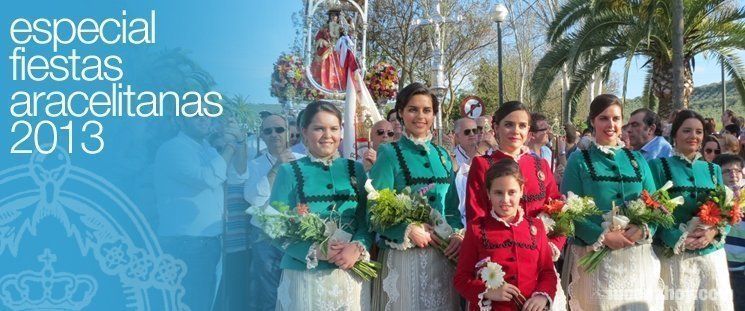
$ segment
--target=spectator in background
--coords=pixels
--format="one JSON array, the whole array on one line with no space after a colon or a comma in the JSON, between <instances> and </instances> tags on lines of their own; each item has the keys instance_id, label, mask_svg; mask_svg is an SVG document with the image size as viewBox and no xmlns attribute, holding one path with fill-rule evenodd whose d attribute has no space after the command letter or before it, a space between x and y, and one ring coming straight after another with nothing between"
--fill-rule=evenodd
<instances>
[{"instance_id":1,"label":"spectator in background","mask_svg":"<svg viewBox=\"0 0 745 311\"><path fill-rule=\"evenodd\" d=\"M588 127L583 130L581 134L581 137L592 137L592 129Z\"/></svg>"},{"instance_id":2,"label":"spectator in background","mask_svg":"<svg viewBox=\"0 0 745 311\"><path fill-rule=\"evenodd\" d=\"M248 168L251 175L245 185L243 194L245 199L251 204L251 210L261 208L267 203L271 194L271 187L281 164L286 163L304 157L304 154L293 153L288 147L288 123L281 115L270 115L263 119L261 130L262 138L267 146L266 150L250 162ZM251 248L251 259L247 264L252 275L249 281L249 287L247 292L258 298L249 300L249 307L245 310L274 310L281 273L279 262L283 253L270 244L267 237L258 228L254 227L249 235Z\"/></svg>"},{"instance_id":3,"label":"spectator in background","mask_svg":"<svg viewBox=\"0 0 745 311\"><path fill-rule=\"evenodd\" d=\"M713 162L714 158L722 153L722 150L719 139L715 135L710 135L705 137L702 143L702 153L703 157L706 162Z\"/></svg>"},{"instance_id":4,"label":"spectator in background","mask_svg":"<svg viewBox=\"0 0 745 311\"><path fill-rule=\"evenodd\" d=\"M670 133L673 121L674 121L677 115L682 109L676 109L672 111L671 111L665 124L662 124L663 129L662 132L662 136L666 138L670 141Z\"/></svg>"},{"instance_id":5,"label":"spectator in background","mask_svg":"<svg viewBox=\"0 0 745 311\"><path fill-rule=\"evenodd\" d=\"M731 109L727 109L722 115L721 120L723 128L724 127L730 124L733 124L734 122L735 115L733 111Z\"/></svg>"},{"instance_id":6,"label":"spectator in background","mask_svg":"<svg viewBox=\"0 0 745 311\"><path fill-rule=\"evenodd\" d=\"M745 221L732 226L726 238L724 247L726 252L730 276L730 282L733 289L735 310L741 310L745 309L745 293L742 289L745 285ZM744 185L743 174L744 161L740 156L727 154L723 154L715 158L714 163L719 165L722 170L723 181L729 188L735 192L740 192Z\"/></svg>"},{"instance_id":7,"label":"spectator in background","mask_svg":"<svg viewBox=\"0 0 745 311\"><path fill-rule=\"evenodd\" d=\"M709 136L710 135L717 134L716 127L716 123L714 119L715 118L705 118L704 127L704 133L705 137Z\"/></svg>"},{"instance_id":8,"label":"spectator in background","mask_svg":"<svg viewBox=\"0 0 745 311\"><path fill-rule=\"evenodd\" d=\"M551 149L547 145L549 138L550 128L545 115L538 113L531 113L531 123L529 131L529 138L527 144L526 144L534 154L547 161L551 170L553 170L554 166Z\"/></svg>"},{"instance_id":9,"label":"spectator in background","mask_svg":"<svg viewBox=\"0 0 745 311\"><path fill-rule=\"evenodd\" d=\"M293 146L301 142L300 139L301 135L295 120L291 119L290 121L289 119L289 146Z\"/></svg>"},{"instance_id":10,"label":"spectator in background","mask_svg":"<svg viewBox=\"0 0 745 311\"><path fill-rule=\"evenodd\" d=\"M228 148L235 149L235 154L231 161L227 163L227 179L225 195L225 209L226 215L223 242L224 259L223 272L223 282L220 291L224 293L224 299L218 299L217 308L221 310L245 310L248 306L248 297L244 294L248 289L250 274L246 263L250 261L247 238L251 227L248 216L245 212L249 205L242 195L246 180L249 179L248 163L246 143L246 134L241 131L240 126L234 117L222 118L220 131L212 134L209 140L212 146L222 153Z\"/></svg>"},{"instance_id":11,"label":"spectator in background","mask_svg":"<svg viewBox=\"0 0 745 311\"><path fill-rule=\"evenodd\" d=\"M224 205L224 192L223 185L226 180L227 163L231 162L235 149L233 144L226 144L221 154L207 142L212 120L207 117L179 118L180 132L173 138L162 144L158 149L153 168L155 172L156 208L158 212L159 222L156 230L163 250L186 263L188 270L182 282L184 302L194 310L213 310L214 300L220 280L218 270L221 254L221 238L223 229Z\"/></svg>"},{"instance_id":12,"label":"spectator in background","mask_svg":"<svg viewBox=\"0 0 745 311\"><path fill-rule=\"evenodd\" d=\"M733 124L726 125L723 130L722 132L723 136L725 134L730 134L735 137L739 137L740 135L740 127L735 123L731 123Z\"/></svg>"},{"instance_id":13,"label":"spectator in background","mask_svg":"<svg viewBox=\"0 0 745 311\"><path fill-rule=\"evenodd\" d=\"M627 126L628 130L623 133L627 133L630 145L633 149L641 152L644 158L648 161L652 159L668 157L672 155L672 147L661 135L661 122L657 114L651 110L646 108L640 108L631 113Z\"/></svg>"},{"instance_id":14,"label":"spectator in background","mask_svg":"<svg viewBox=\"0 0 745 311\"><path fill-rule=\"evenodd\" d=\"M722 134L720 141L721 150L723 154L739 154L740 150L740 144L737 138L731 134Z\"/></svg>"},{"instance_id":15,"label":"spectator in background","mask_svg":"<svg viewBox=\"0 0 745 311\"><path fill-rule=\"evenodd\" d=\"M294 124L294 127L297 134L297 141L293 144L289 144L291 152L305 156L307 155L307 151L302 135L297 127L297 121L293 119L288 122L290 124ZM302 119L302 114L304 110L301 110L297 116L297 120ZM288 137L288 141L293 142L289 138L291 137ZM292 135L292 131L291 133L290 135Z\"/></svg>"},{"instance_id":16,"label":"spectator in background","mask_svg":"<svg viewBox=\"0 0 745 311\"><path fill-rule=\"evenodd\" d=\"M477 155L478 139L479 131L475 120L468 118L461 118L455 122L455 160L458 166L455 179L455 184L459 199L459 209L461 213L461 221L465 227L465 200L468 175L470 169L471 159Z\"/></svg>"},{"instance_id":17,"label":"spectator in background","mask_svg":"<svg viewBox=\"0 0 745 311\"><path fill-rule=\"evenodd\" d=\"M371 129L370 136L371 144L371 148L369 148L363 153L362 162L365 172L368 172L377 159L377 150L381 144L392 142L395 136L392 124L388 121L382 120L375 123Z\"/></svg>"},{"instance_id":18,"label":"spectator in background","mask_svg":"<svg viewBox=\"0 0 745 311\"><path fill-rule=\"evenodd\" d=\"M557 183L563 179L563 174L566 164L569 155L577 149L577 144L580 134L572 124L565 124L564 126L565 136L558 139L558 146L559 154L556 158L557 160L557 164L554 173Z\"/></svg>"},{"instance_id":19,"label":"spectator in background","mask_svg":"<svg viewBox=\"0 0 745 311\"><path fill-rule=\"evenodd\" d=\"M394 134L393 141L397 141L400 139L402 132L402 127L401 122L399 119L397 111L394 109L392 109L388 111L386 118L390 123L392 126Z\"/></svg>"},{"instance_id":20,"label":"spectator in background","mask_svg":"<svg viewBox=\"0 0 745 311\"><path fill-rule=\"evenodd\" d=\"M629 138L629 125L627 124L622 126L621 134L620 134L619 138L623 143L626 147L632 150L639 150L637 149L631 145Z\"/></svg>"},{"instance_id":21,"label":"spectator in background","mask_svg":"<svg viewBox=\"0 0 745 311\"><path fill-rule=\"evenodd\" d=\"M479 143L477 150L478 155L484 155L491 152L490 150L493 150L497 148L497 143L494 132L491 126L492 116L483 116L476 118L476 124L480 134L478 137Z\"/></svg>"},{"instance_id":22,"label":"spectator in background","mask_svg":"<svg viewBox=\"0 0 745 311\"><path fill-rule=\"evenodd\" d=\"M470 160L476 155L479 131L477 127L477 123L472 119L468 118L461 118L455 122L455 158L460 168L465 164L470 164Z\"/></svg>"}]
</instances>

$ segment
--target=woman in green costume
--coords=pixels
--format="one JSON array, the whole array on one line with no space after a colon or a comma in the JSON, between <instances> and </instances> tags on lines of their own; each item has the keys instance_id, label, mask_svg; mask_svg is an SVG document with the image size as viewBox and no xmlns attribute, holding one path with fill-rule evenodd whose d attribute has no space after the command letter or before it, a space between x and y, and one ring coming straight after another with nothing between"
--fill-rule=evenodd
<instances>
[{"instance_id":1,"label":"woman in green costume","mask_svg":"<svg viewBox=\"0 0 745 311\"><path fill-rule=\"evenodd\" d=\"M672 125L671 134L674 148L673 157L649 161L657 185L661 186L670 180L674 183L670 191L671 196L682 196L686 202L674 211L676 225L672 228L660 228L655 237L655 244L668 255L672 249L673 256L661 256L662 271L661 275L667 287L665 305L665 310L733 310L732 290L730 286L726 257L723 247L725 237L730 227L701 227L692 222L698 222L698 217L691 222L698 211L699 206L708 199L710 192L718 185L723 185L721 169L718 165L704 161L699 151L704 137L704 118L699 114L690 110L684 110L678 113Z\"/></svg>"},{"instance_id":2,"label":"woman in green costume","mask_svg":"<svg viewBox=\"0 0 745 311\"><path fill-rule=\"evenodd\" d=\"M662 310L664 296L659 280L660 272L660 263L651 246L654 227L629 225L625 230L610 231L602 216L593 216L584 221L577 222L574 243L568 249L566 268L569 275L568 292L570 309L578 310ZM571 192L579 196L592 197L600 210L607 213L614 206L621 206L627 201L637 199L643 190L653 192L656 188L648 165L640 153L626 149L620 139L622 120L622 108L620 100L614 95L604 94L596 97L591 103L588 121L594 130L594 142L588 149L572 153L568 161L561 187L564 194ZM598 251L606 248L610 250L596 270L589 272L578 264L579 259L592 251Z\"/></svg>"},{"instance_id":3,"label":"woman in green costume","mask_svg":"<svg viewBox=\"0 0 745 311\"><path fill-rule=\"evenodd\" d=\"M277 295L277 310L370 310L370 283L352 275L349 270L357 261L369 259L368 249L371 245L372 237L367 225L365 184L366 176L361 163L339 157L338 149L341 138L341 113L332 103L318 101L312 103L304 110L300 124L308 153L307 157L280 165L273 187L270 202L282 202L293 208L307 206L309 212L324 218L332 217L338 220L347 236L352 238L347 242L331 242L326 250L322 250L319 244L306 242L295 243L286 247L281 263L283 271Z\"/></svg>"},{"instance_id":4,"label":"woman in green costume","mask_svg":"<svg viewBox=\"0 0 745 311\"><path fill-rule=\"evenodd\" d=\"M441 240L437 238L431 226L407 223L400 223L378 233L382 251L378 259L383 265L382 274L376 281L373 291L373 310L428 310L442 311L459 310L459 298L452 284L455 268L448 259L457 256L462 238L458 230L462 227L451 159L445 149L432 143L431 127L439 106L436 96L425 86L419 83L413 83L402 89L398 94L395 108L405 131L399 141L379 146L377 161L368 174L376 190L391 189L399 191L408 186L415 191L433 184L425 194L431 206L446 218L447 223L457 232ZM449 244L443 253L433 246L440 243Z\"/></svg>"}]
</instances>

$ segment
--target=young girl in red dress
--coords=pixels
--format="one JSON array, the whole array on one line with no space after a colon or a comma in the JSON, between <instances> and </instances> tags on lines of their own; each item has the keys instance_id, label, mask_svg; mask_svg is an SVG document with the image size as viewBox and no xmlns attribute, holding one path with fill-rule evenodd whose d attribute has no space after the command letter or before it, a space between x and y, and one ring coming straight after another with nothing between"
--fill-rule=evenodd
<instances>
[{"instance_id":1,"label":"young girl in red dress","mask_svg":"<svg viewBox=\"0 0 745 311\"><path fill-rule=\"evenodd\" d=\"M547 309L550 305L557 289L557 278L545 229L540 220L526 215L520 205L524 182L518 164L511 159L502 159L490 167L486 174L485 182L490 208L482 207L489 212L483 217L478 218L467 230L460 252L454 282L459 293L469 301L469 310L475 311L496 310L518 310L537 311ZM486 258L500 265L504 275L502 285L495 288L487 288L487 283L483 280L478 268Z\"/></svg>"}]
</instances>

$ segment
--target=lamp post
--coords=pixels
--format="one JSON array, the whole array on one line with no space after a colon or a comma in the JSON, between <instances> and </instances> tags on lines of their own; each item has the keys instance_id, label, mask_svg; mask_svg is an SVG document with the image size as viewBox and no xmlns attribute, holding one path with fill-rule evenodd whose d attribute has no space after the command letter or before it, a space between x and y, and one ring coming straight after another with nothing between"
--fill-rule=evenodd
<instances>
[{"instance_id":1,"label":"lamp post","mask_svg":"<svg viewBox=\"0 0 745 311\"><path fill-rule=\"evenodd\" d=\"M498 47L498 71L499 93L499 105L501 106L504 102L503 78L502 55L502 37L501 24L505 19L507 17L508 11L507 7L503 3L498 3L495 7L495 20L497 23Z\"/></svg>"},{"instance_id":2,"label":"lamp post","mask_svg":"<svg viewBox=\"0 0 745 311\"><path fill-rule=\"evenodd\" d=\"M445 83L444 67L443 62L442 31L441 29L444 24L460 21L462 19L459 15L454 18L446 18L441 15L441 0L433 0L434 8L430 18L424 19L415 19L410 26L412 30L422 26L431 25L434 27L434 39L433 56L431 66L431 83L430 87L437 97L441 105L435 120L435 128L438 132L438 143L442 145L443 130L442 117L442 103L447 92L447 87Z\"/></svg>"}]
</instances>

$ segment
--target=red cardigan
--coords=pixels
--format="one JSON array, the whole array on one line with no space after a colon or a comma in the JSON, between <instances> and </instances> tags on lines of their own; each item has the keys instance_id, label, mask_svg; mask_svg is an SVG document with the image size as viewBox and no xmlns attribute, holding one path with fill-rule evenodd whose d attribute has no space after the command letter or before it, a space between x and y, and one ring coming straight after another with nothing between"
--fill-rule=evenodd
<instances>
[{"instance_id":1,"label":"red cardigan","mask_svg":"<svg viewBox=\"0 0 745 311\"><path fill-rule=\"evenodd\" d=\"M528 216L536 217L540 212L549 199L557 199L561 197L556 181L547 161L530 152L525 152L518 157L518 163L525 182L523 198L520 202ZM466 224L472 224L474 220L487 215L490 208L485 181L485 174L491 164L505 158L513 158L497 149L489 155L476 157L472 159L467 181L465 203L466 217ZM567 238L565 236L550 237L549 241L561 251Z\"/></svg>"},{"instance_id":2,"label":"red cardigan","mask_svg":"<svg viewBox=\"0 0 745 311\"><path fill-rule=\"evenodd\" d=\"M491 257L491 261L499 263L505 273L505 281L518 287L523 295L529 300L534 293L543 293L549 296L552 302L558 281L551 255L545 230L540 220L529 216L521 219L509 226L489 215L477 220L467 231L461 247L454 282L456 290L470 302L470 310L479 311L479 294L485 292L486 288L485 284L476 273L475 265L484 258ZM517 306L512 302L502 302L492 301L492 310L517 310ZM531 233L531 227L535 228L534 234Z\"/></svg>"}]
</instances>

